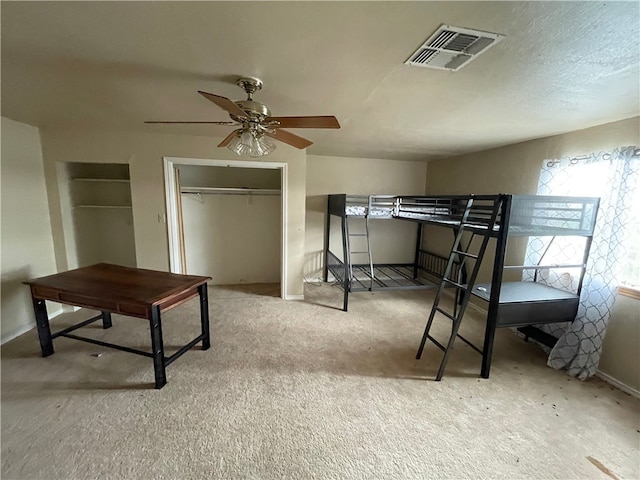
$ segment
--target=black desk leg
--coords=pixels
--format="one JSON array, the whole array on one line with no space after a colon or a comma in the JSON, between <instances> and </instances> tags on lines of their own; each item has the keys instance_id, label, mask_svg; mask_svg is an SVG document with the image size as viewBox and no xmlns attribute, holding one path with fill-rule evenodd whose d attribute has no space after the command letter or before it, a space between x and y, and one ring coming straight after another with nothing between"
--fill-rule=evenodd
<instances>
[{"instance_id":1,"label":"black desk leg","mask_svg":"<svg viewBox=\"0 0 640 480\"><path fill-rule=\"evenodd\" d=\"M106 311L102 311L103 325L103 329L107 329L112 327L112 324L111 313Z\"/></svg>"},{"instance_id":2,"label":"black desk leg","mask_svg":"<svg viewBox=\"0 0 640 480\"><path fill-rule=\"evenodd\" d=\"M37 329L43 358L52 355L54 352L48 316L45 300L33 298L33 304L35 313Z\"/></svg>"},{"instance_id":3,"label":"black desk leg","mask_svg":"<svg viewBox=\"0 0 640 480\"><path fill-rule=\"evenodd\" d=\"M150 320L151 339L155 378L155 388L159 389L166 385L166 378L164 352L162 333L160 310L158 306L152 306L152 312Z\"/></svg>"},{"instance_id":4,"label":"black desk leg","mask_svg":"<svg viewBox=\"0 0 640 480\"><path fill-rule=\"evenodd\" d=\"M206 350L210 348L210 334L209 323L208 288L206 283L198 287L198 291L200 300L201 327L203 340L202 341L202 349Z\"/></svg>"}]
</instances>

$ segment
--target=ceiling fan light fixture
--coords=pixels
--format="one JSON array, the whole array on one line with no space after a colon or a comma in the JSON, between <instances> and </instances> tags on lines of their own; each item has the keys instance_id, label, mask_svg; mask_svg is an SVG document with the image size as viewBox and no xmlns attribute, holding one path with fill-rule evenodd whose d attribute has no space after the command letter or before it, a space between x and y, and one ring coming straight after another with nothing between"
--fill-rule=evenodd
<instances>
[{"instance_id":1,"label":"ceiling fan light fixture","mask_svg":"<svg viewBox=\"0 0 640 480\"><path fill-rule=\"evenodd\" d=\"M227 147L239 156L246 155L258 157L267 155L277 148L271 138L299 149L305 149L314 143L281 128L309 128L332 129L341 128L338 120L333 116L299 116L271 117L271 111L266 105L252 98L253 93L262 88L262 81L254 77L242 77L236 82L247 94L247 100L233 101L229 98L198 90L198 93L219 107L227 112L233 122L207 121L153 121L144 123L213 124L234 125L240 127L227 135L218 145L218 147Z\"/></svg>"},{"instance_id":2,"label":"ceiling fan light fixture","mask_svg":"<svg viewBox=\"0 0 640 480\"><path fill-rule=\"evenodd\" d=\"M263 152L264 152L263 155L267 155L271 153L276 149L276 145L271 141L269 137L263 134L257 139Z\"/></svg>"},{"instance_id":3,"label":"ceiling fan light fixture","mask_svg":"<svg viewBox=\"0 0 640 480\"><path fill-rule=\"evenodd\" d=\"M254 130L247 129L239 133L232 139L227 148L228 148L236 154L240 156L244 155L248 155L252 157L256 157L265 156L273 152L276 148L275 144L265 135Z\"/></svg>"}]
</instances>

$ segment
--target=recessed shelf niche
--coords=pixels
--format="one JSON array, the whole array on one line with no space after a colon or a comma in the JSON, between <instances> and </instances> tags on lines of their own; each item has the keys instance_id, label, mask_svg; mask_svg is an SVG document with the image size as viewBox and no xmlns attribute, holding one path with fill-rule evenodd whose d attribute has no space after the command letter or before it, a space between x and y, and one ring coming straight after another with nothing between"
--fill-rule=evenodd
<instances>
[{"instance_id":1,"label":"recessed shelf niche","mask_svg":"<svg viewBox=\"0 0 640 480\"><path fill-rule=\"evenodd\" d=\"M136 263L129 166L125 164L89 163L67 163L65 175L70 221L66 224L65 232L70 268L76 264L80 267L102 262L135 267Z\"/></svg>"}]
</instances>

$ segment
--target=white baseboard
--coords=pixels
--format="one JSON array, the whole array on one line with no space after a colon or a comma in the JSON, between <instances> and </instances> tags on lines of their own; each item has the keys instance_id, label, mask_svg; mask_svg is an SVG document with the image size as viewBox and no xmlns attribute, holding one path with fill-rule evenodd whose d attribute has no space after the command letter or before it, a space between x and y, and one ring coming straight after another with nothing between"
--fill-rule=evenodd
<instances>
[{"instance_id":1,"label":"white baseboard","mask_svg":"<svg viewBox=\"0 0 640 480\"><path fill-rule=\"evenodd\" d=\"M286 295L285 300L290 301L299 301L304 300L304 295Z\"/></svg>"},{"instance_id":2,"label":"white baseboard","mask_svg":"<svg viewBox=\"0 0 640 480\"><path fill-rule=\"evenodd\" d=\"M50 320L64 313L65 313L65 305L62 305L61 308L56 309L51 312L49 312L49 316L48 314ZM82 307L76 307L79 309ZM72 310L75 311L77 310Z\"/></svg>"},{"instance_id":3,"label":"white baseboard","mask_svg":"<svg viewBox=\"0 0 640 480\"><path fill-rule=\"evenodd\" d=\"M23 326L17 330L0 339L0 345L3 345L8 342L22 335L35 328L35 322L33 323L29 323ZM49 314L49 319L52 319L59 315L63 313L62 307L55 310Z\"/></svg>"},{"instance_id":4,"label":"white baseboard","mask_svg":"<svg viewBox=\"0 0 640 480\"><path fill-rule=\"evenodd\" d=\"M34 324L28 323L30 324L24 325L16 331L15 331L4 337L0 340L0 345L3 345L8 342L14 339L35 328L35 324Z\"/></svg>"},{"instance_id":5,"label":"white baseboard","mask_svg":"<svg viewBox=\"0 0 640 480\"><path fill-rule=\"evenodd\" d=\"M610 375L598 370L595 375L597 377L608 383L613 386L634 397L640 399L640 390L636 389L625 384L619 380L615 378Z\"/></svg>"},{"instance_id":6,"label":"white baseboard","mask_svg":"<svg viewBox=\"0 0 640 480\"><path fill-rule=\"evenodd\" d=\"M624 383L608 374L598 370L595 375L597 377L609 384L636 398L640 399L640 390L634 388L625 384ZM487 315L488 311L484 308L471 302L469 302L467 306L471 308L482 314ZM445 293L451 297L454 295L449 292L445 291Z\"/></svg>"},{"instance_id":7,"label":"white baseboard","mask_svg":"<svg viewBox=\"0 0 640 480\"><path fill-rule=\"evenodd\" d=\"M488 315L488 310L485 308L470 301L467 304L468 307L474 310L479 313L486 315L484 316Z\"/></svg>"},{"instance_id":8,"label":"white baseboard","mask_svg":"<svg viewBox=\"0 0 640 480\"><path fill-rule=\"evenodd\" d=\"M471 301L470 300L467 304L467 308L470 308L481 314L488 315L488 310L482 306L478 305ZM451 299L455 299L455 289L444 289L443 294Z\"/></svg>"}]
</instances>

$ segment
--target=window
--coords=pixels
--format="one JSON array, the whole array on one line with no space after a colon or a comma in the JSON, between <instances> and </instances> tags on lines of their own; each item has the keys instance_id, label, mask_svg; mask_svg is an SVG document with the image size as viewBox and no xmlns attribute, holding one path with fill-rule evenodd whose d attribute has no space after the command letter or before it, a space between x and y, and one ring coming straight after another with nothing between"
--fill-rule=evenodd
<instances>
[{"instance_id":1,"label":"window","mask_svg":"<svg viewBox=\"0 0 640 480\"><path fill-rule=\"evenodd\" d=\"M640 299L640 189L636 189L634 197L631 203L632 207L631 217L627 226L628 230L627 239L625 243L626 251L626 256L623 262L620 293Z\"/></svg>"},{"instance_id":2,"label":"window","mask_svg":"<svg viewBox=\"0 0 640 480\"><path fill-rule=\"evenodd\" d=\"M543 164L537 194L546 195L567 195L601 197L598 220L587 271L614 291L620 285L620 293L640 297L640 150L628 146L609 153L605 152L579 157L547 161ZM556 245L544 250L543 246L529 242L528 255L532 260L534 251L546 251L544 264L567 263L571 253L578 250L580 240L576 238L559 239ZM541 271L542 280L566 290L572 290L581 272L559 269L554 272Z\"/></svg>"},{"instance_id":3,"label":"window","mask_svg":"<svg viewBox=\"0 0 640 480\"><path fill-rule=\"evenodd\" d=\"M557 368L567 368L569 373L584 379L596 372L608 320L611 316L617 294L626 287L619 287L624 275L626 282L633 282L637 273L638 245L638 213L640 194L640 150L636 147L622 147L609 152L597 152L577 158L565 158L544 162L541 169L537 194L543 195L596 196L600 199L597 219L581 291L580 305L576 318L570 325L540 325L542 330L558 338L558 342L550 353L548 364ZM527 254L536 253L534 242L529 241ZM629 288L630 292L640 292Z\"/></svg>"}]
</instances>

